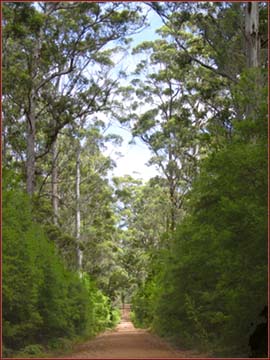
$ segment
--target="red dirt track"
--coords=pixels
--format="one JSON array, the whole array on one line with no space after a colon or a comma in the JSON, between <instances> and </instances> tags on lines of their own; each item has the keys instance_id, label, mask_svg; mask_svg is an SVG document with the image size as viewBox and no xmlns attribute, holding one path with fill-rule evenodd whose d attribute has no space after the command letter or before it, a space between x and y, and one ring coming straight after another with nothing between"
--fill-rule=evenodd
<instances>
[{"instance_id":1,"label":"red dirt track","mask_svg":"<svg viewBox=\"0 0 270 360\"><path fill-rule=\"evenodd\" d=\"M73 353L60 357L83 359L127 359L180 358L201 358L206 356L192 351L182 351L174 349L163 340L143 329L135 329L130 320L130 308L127 304L122 311L122 318L120 323L114 330L105 332L96 337L96 338L75 347Z\"/></svg>"}]
</instances>

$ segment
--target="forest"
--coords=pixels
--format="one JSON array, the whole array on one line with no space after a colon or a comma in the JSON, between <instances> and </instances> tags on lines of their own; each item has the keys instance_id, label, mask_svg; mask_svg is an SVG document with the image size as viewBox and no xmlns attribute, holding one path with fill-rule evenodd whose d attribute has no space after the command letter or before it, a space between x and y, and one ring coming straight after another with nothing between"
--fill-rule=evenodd
<instances>
[{"instance_id":1,"label":"forest","mask_svg":"<svg viewBox=\"0 0 270 360\"><path fill-rule=\"evenodd\" d=\"M120 309L123 303L131 304L131 318L136 328L145 328L179 347L204 351L211 357L267 357L268 275L267 207L268 127L268 4L264 2L56 2L18 2L6 1L1 4L2 16L2 328L2 356L26 358L67 351L76 343L93 337L105 330L112 329L120 322ZM105 131L114 123L130 132L134 142L140 140L152 154L147 166L156 168L159 174L146 181L129 175L111 176L117 163L104 152L108 146L120 147L122 139L119 135ZM132 37L151 25L148 17L151 13L156 15L162 24L153 40L143 39L132 48ZM139 59L131 72L117 66L117 59L126 57L128 50L134 59Z\"/></svg>"}]
</instances>

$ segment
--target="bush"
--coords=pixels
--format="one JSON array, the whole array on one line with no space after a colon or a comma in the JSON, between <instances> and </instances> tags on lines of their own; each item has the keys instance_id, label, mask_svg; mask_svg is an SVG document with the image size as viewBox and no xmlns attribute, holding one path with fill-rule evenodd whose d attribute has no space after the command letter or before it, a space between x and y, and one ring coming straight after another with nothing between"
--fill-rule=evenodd
<instances>
[{"instance_id":1,"label":"bush","mask_svg":"<svg viewBox=\"0 0 270 360\"><path fill-rule=\"evenodd\" d=\"M69 351L72 347L72 342L70 339L64 338L55 338L57 339L53 339L48 342L48 346L49 350L56 351L54 350L63 351Z\"/></svg>"},{"instance_id":2,"label":"bush","mask_svg":"<svg viewBox=\"0 0 270 360\"><path fill-rule=\"evenodd\" d=\"M111 312L110 323L110 327L113 328L118 324L119 324L119 323L121 319L121 313L120 309L116 308L118 309L112 309Z\"/></svg>"},{"instance_id":3,"label":"bush","mask_svg":"<svg viewBox=\"0 0 270 360\"><path fill-rule=\"evenodd\" d=\"M30 344L32 345L28 345L21 350L17 356L24 357L37 357L41 356L44 352L44 348L41 345L37 344Z\"/></svg>"},{"instance_id":4,"label":"bush","mask_svg":"<svg viewBox=\"0 0 270 360\"><path fill-rule=\"evenodd\" d=\"M249 340L251 323L256 323L257 315L267 303L267 148L263 142L240 143L236 142L219 152L213 154L204 162L199 176L190 194L188 205L188 214L178 229L165 262L164 270L159 270L154 280L149 279L133 299L133 309L135 313L135 324L142 326L149 326L161 335L172 338L179 344L208 350L219 356L249 356Z\"/></svg>"},{"instance_id":5,"label":"bush","mask_svg":"<svg viewBox=\"0 0 270 360\"><path fill-rule=\"evenodd\" d=\"M42 316L39 311L39 291L43 281L43 273L40 267L37 266L38 258L42 256L38 249L40 244L37 240L39 236L37 227L31 223L31 211L27 197L23 194L12 192L4 193L3 194L3 299L3 340L5 345L10 348L15 348L23 346L25 342L31 342L43 322Z\"/></svg>"},{"instance_id":6,"label":"bush","mask_svg":"<svg viewBox=\"0 0 270 360\"><path fill-rule=\"evenodd\" d=\"M60 339L66 343L67 339L76 336L94 335L112 325L117 321L117 313L113 312L113 319L110 315L111 307L108 298L101 293L90 278L85 274L81 280L78 274L67 269L64 264L54 243L47 238L42 227L33 221L31 204L27 196L19 191L9 190L3 192L3 325L3 341L6 352L22 350L24 354L34 355L41 351L40 345L32 345L37 343L46 345L56 338L58 347Z\"/></svg>"}]
</instances>

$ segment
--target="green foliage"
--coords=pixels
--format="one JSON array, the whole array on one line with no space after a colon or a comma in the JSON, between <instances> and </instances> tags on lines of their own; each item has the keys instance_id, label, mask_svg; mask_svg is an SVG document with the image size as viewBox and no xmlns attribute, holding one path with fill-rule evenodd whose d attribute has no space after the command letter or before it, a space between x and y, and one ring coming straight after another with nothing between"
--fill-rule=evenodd
<instances>
[{"instance_id":1,"label":"green foliage","mask_svg":"<svg viewBox=\"0 0 270 360\"><path fill-rule=\"evenodd\" d=\"M71 340L67 338L54 338L50 340L49 341L47 346L50 351L67 351L71 350L72 346L72 340Z\"/></svg>"},{"instance_id":2,"label":"green foliage","mask_svg":"<svg viewBox=\"0 0 270 360\"><path fill-rule=\"evenodd\" d=\"M120 322L121 318L121 313L120 309L116 308L117 309L112 309L111 312L111 316L110 323L112 328L116 326Z\"/></svg>"},{"instance_id":3,"label":"green foliage","mask_svg":"<svg viewBox=\"0 0 270 360\"><path fill-rule=\"evenodd\" d=\"M50 240L55 244L56 244L58 251L61 256L67 267L72 270L76 270L77 266L77 248L76 239L73 237L67 234L63 233L63 231L58 227L52 224L48 224L44 226L45 231L48 238ZM39 212L40 208L37 211Z\"/></svg>"},{"instance_id":4,"label":"green foliage","mask_svg":"<svg viewBox=\"0 0 270 360\"><path fill-rule=\"evenodd\" d=\"M133 320L136 327L147 328L151 327L153 321L153 317L155 312L155 298L158 294L157 282L153 279L148 279L145 284L140 287L135 294L132 299Z\"/></svg>"},{"instance_id":5,"label":"green foliage","mask_svg":"<svg viewBox=\"0 0 270 360\"><path fill-rule=\"evenodd\" d=\"M195 346L210 350L221 356L249 356L248 342L252 323L256 322L261 309L267 304L267 148L263 134L254 141L240 135L251 125L247 122L236 129L237 133L233 142L222 150L209 156L202 164L200 174L196 181L187 201L188 207L188 215L179 227L165 264L164 271L159 272L154 285L149 286L150 281L134 298L135 323L150 326L160 334L171 338L179 344L189 346ZM257 133L261 133L261 126L259 121L255 123ZM161 289L157 293L156 288Z\"/></svg>"},{"instance_id":6,"label":"green foliage","mask_svg":"<svg viewBox=\"0 0 270 360\"><path fill-rule=\"evenodd\" d=\"M59 256L55 244L48 240L41 226L34 222L30 203L26 195L17 190L5 190L3 194L3 323L3 341L6 349L18 350L22 348L22 355L38 355L42 350L40 346L35 344L47 344L54 339L61 338L70 338L81 335L93 335L107 327L114 326L117 321L117 314L115 310L111 320L110 316L111 306L107 297L100 292L92 280L85 276L81 280L77 274L67 270Z\"/></svg>"},{"instance_id":7,"label":"green foliage","mask_svg":"<svg viewBox=\"0 0 270 360\"><path fill-rule=\"evenodd\" d=\"M37 265L37 261L38 253L41 257L36 239L39 235L39 229L31 223L31 212L25 195L12 192L3 193L3 316L4 342L7 347L18 346L23 345L23 339L26 337L29 342L31 335L35 333L43 322L42 318L37 309L39 300L38 296L40 287L42 283L42 271Z\"/></svg>"},{"instance_id":8,"label":"green foliage","mask_svg":"<svg viewBox=\"0 0 270 360\"><path fill-rule=\"evenodd\" d=\"M18 357L27 358L35 357L39 357L44 353L44 349L41 345L37 344L33 344L25 346L21 351L17 354Z\"/></svg>"}]
</instances>

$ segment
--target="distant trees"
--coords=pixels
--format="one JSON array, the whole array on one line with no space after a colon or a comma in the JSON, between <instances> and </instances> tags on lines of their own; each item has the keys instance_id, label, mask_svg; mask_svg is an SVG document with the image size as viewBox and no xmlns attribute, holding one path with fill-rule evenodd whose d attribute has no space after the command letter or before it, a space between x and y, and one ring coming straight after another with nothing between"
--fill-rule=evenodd
<instances>
[{"instance_id":1,"label":"distant trees","mask_svg":"<svg viewBox=\"0 0 270 360\"><path fill-rule=\"evenodd\" d=\"M158 181L152 179L145 184L129 176L114 178L115 194L118 200L116 209L118 214L119 227L118 231L119 245L119 250L118 262L128 277L124 291L129 297L138 286L144 282L147 276L152 257L161 249L167 246L167 243L163 236L169 230L170 216L170 203L168 199L166 185L162 186Z\"/></svg>"}]
</instances>

